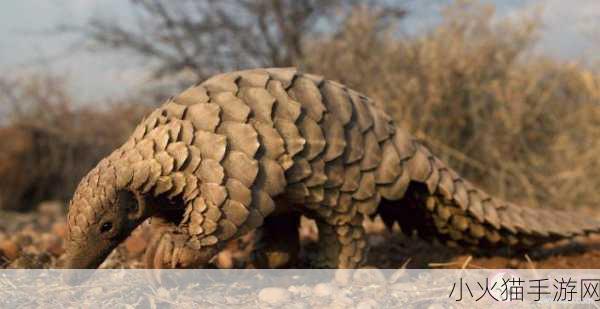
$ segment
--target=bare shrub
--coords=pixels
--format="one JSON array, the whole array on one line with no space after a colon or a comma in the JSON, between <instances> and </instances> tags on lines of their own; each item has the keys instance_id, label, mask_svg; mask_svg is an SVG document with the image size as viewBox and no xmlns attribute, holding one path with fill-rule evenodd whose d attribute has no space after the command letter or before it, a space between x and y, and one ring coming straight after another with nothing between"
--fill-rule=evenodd
<instances>
[{"instance_id":1,"label":"bare shrub","mask_svg":"<svg viewBox=\"0 0 600 309\"><path fill-rule=\"evenodd\" d=\"M414 132L463 175L492 192L510 200L532 205L548 205L565 208L576 205L594 206L600 198L600 171L596 157L600 144L600 77L582 66L547 59L529 52L536 38L537 23L535 18L494 22L494 7L461 2L446 9L443 22L426 35L412 38L400 38L393 30L394 24L382 24L377 11L358 7L346 21L343 28L331 37L313 43L305 63L308 71L318 72L356 88L388 105L398 123Z\"/></svg>"},{"instance_id":2,"label":"bare shrub","mask_svg":"<svg viewBox=\"0 0 600 309\"><path fill-rule=\"evenodd\" d=\"M93 16L84 26L68 24L61 26L60 30L83 35L94 51L118 50L143 59L149 66L155 78L174 79L186 85L215 74L233 70L256 67L291 66L298 65L306 56L305 41L338 28L339 22L358 1L354 0L234 0L230 1L196 0L171 1L167 0L129 0L135 13L132 22L124 23L104 15ZM369 0L369 6L385 8L386 17L402 18L407 12L396 2Z\"/></svg>"},{"instance_id":3,"label":"bare shrub","mask_svg":"<svg viewBox=\"0 0 600 309\"><path fill-rule=\"evenodd\" d=\"M54 76L31 76L18 80L6 81L2 84L12 86L3 89L3 106L9 106L9 112L4 124L0 129L0 208L9 209L27 209L33 207L40 201L50 199L68 200L80 178L101 159L126 139L137 122L149 107L132 101L114 102L102 109L88 106L84 107L76 107L72 99L65 90L65 80Z\"/></svg>"}]
</instances>

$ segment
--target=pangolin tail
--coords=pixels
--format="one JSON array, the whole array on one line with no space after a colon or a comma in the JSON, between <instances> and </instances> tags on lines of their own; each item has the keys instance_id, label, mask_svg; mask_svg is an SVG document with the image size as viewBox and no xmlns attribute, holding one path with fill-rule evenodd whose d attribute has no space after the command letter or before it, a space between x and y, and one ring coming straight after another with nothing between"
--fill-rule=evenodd
<instances>
[{"instance_id":1,"label":"pangolin tail","mask_svg":"<svg viewBox=\"0 0 600 309\"><path fill-rule=\"evenodd\" d=\"M547 242L600 231L600 221L582 213L555 209L524 207L495 198L471 184L442 162L420 143L411 139L412 155L402 162L403 170L409 174L410 180L400 200L383 200L380 204L378 211L386 225L390 226L397 221L404 232L415 230L424 238L437 238L451 245L459 244L465 246L497 246L528 247Z\"/></svg>"}]
</instances>

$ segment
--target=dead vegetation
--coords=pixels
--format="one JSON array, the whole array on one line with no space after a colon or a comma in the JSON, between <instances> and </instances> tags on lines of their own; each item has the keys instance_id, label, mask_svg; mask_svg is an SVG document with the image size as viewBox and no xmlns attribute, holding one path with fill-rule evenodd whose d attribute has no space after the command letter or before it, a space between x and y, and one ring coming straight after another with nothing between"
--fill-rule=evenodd
<instances>
[{"instance_id":1,"label":"dead vegetation","mask_svg":"<svg viewBox=\"0 0 600 309\"><path fill-rule=\"evenodd\" d=\"M414 132L463 175L498 196L527 205L569 208L579 206L595 207L600 195L597 189L600 169L594 154L598 153L600 130L600 76L589 69L573 63L563 63L532 54L529 49L535 42L537 25L535 19L493 22L493 7L463 4L448 8L440 26L423 36L399 40L391 25L377 24L377 12L359 8L347 21L341 32L312 46L312 58L307 59L307 67L351 86L386 104L399 124Z\"/></svg>"},{"instance_id":2,"label":"dead vegetation","mask_svg":"<svg viewBox=\"0 0 600 309\"><path fill-rule=\"evenodd\" d=\"M8 107L9 111L3 127L0 127L0 209L23 210L30 209L45 200L67 200L82 176L86 173L104 156L108 154L126 139L135 125L149 109L148 105L138 104L139 100L125 99L119 102L111 102L104 107L82 106L67 94L65 81L55 76L32 76L25 80L5 81L12 86L3 89L2 105Z\"/></svg>"},{"instance_id":3,"label":"dead vegetation","mask_svg":"<svg viewBox=\"0 0 600 309\"><path fill-rule=\"evenodd\" d=\"M425 34L409 37L398 34L398 16L391 18L384 9L359 6L346 6L348 14L334 15L341 21L331 32L299 37L297 42L286 42L285 54L272 54L278 49L240 49L224 56L235 61L254 54L263 66L295 64L304 69L347 84L386 104L399 124L406 127L431 146L437 154L468 179L500 197L526 205L565 208L580 207L595 209L600 197L600 162L597 158L600 148L600 74L588 66L562 62L531 53L538 31L536 18L496 21L493 8L473 3L458 2L446 10L442 24ZM65 81L55 77L34 76L26 79L1 81L2 109L9 111L0 130L0 208L21 210L35 207L40 201L52 199L66 200L83 174L125 139L148 108L147 99L140 94L103 105L77 102L65 92ZM254 66L254 62L223 62L215 49L192 66L171 60L189 61L203 51L202 46L189 46L191 54L185 59L178 56L177 42L190 39L191 29L204 36L211 28L187 28L187 35L178 36L162 31L156 33L158 40L144 39L144 43L174 44L173 54L166 57L147 52L152 44L133 52L158 64L157 76L173 80L181 77L180 73L196 70L193 76L201 76L218 71ZM300 7L290 7L278 13L276 7L267 6L250 11L270 22L280 14L314 14ZM258 44L281 46L286 28L282 23L275 33L256 31L251 35ZM399 266L415 253L399 244L388 246L376 256L394 255ZM34 212L30 220L35 236L51 234L52 226L42 225ZM97 21L97 37L93 39L109 48L118 44L102 36L110 31ZM488 264L481 262L483 266L512 267L526 266L526 262ZM176 3L156 1L174 12L182 12ZM0 227L1 234L8 235L25 227ZM23 254L7 254L6 249L0 249L5 260L13 261ZM318 17L328 16L332 11L323 9ZM239 29L232 26L228 30L239 36ZM39 244L37 254L49 249ZM124 255L123 262L134 256ZM147 12L161 13L155 9Z\"/></svg>"}]
</instances>

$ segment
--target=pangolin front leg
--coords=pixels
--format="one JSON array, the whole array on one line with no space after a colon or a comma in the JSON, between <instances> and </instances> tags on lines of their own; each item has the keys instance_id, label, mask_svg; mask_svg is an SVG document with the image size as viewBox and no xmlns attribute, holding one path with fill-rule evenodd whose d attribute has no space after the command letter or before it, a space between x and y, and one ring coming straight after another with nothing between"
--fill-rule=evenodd
<instances>
[{"instance_id":1,"label":"pangolin front leg","mask_svg":"<svg viewBox=\"0 0 600 309\"><path fill-rule=\"evenodd\" d=\"M152 218L152 236L146 249L144 257L144 263L147 268L197 268L205 266L209 261L219 250L222 246L218 241L210 246L205 240L204 245L200 251L200 240L194 235L190 233L188 229L180 227L175 223L161 218Z\"/></svg>"},{"instance_id":2,"label":"pangolin front leg","mask_svg":"<svg viewBox=\"0 0 600 309\"><path fill-rule=\"evenodd\" d=\"M146 267L151 268L200 268L206 265L210 260L221 248L220 244L208 245L201 247L195 244L196 238L191 236L175 226L171 226L161 230L160 233L156 233L151 240L150 244L145 254L145 259Z\"/></svg>"},{"instance_id":3,"label":"pangolin front leg","mask_svg":"<svg viewBox=\"0 0 600 309\"><path fill-rule=\"evenodd\" d=\"M521 207L492 197L462 178L392 120L381 104L338 83L292 69L257 69L218 75L172 98L145 118L125 144L99 163L79 184L70 206L68 224L67 266L76 268L95 267L138 225L149 217L171 214L170 225L150 248L151 266L170 267L195 267L205 263L229 240L265 225L265 241L272 240L273 246L264 246L266 252L277 252L277 228L271 228L270 218L276 214L276 204L285 210L309 216L319 223L319 247L314 264L319 267L357 267L364 261L367 245L361 224L363 217L381 214L387 223L398 221L404 230L417 229L423 235L440 238L450 244L473 246L529 245L562 237L569 237L600 230L600 223L583 215L552 210ZM285 238L296 238L296 231L288 227Z\"/></svg>"}]
</instances>

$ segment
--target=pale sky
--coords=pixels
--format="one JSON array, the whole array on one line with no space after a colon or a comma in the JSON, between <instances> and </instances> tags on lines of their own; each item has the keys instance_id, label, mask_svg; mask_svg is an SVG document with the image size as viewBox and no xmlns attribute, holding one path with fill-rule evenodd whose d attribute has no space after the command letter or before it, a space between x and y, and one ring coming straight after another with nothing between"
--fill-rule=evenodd
<instances>
[{"instance_id":1,"label":"pale sky","mask_svg":"<svg viewBox=\"0 0 600 309\"><path fill-rule=\"evenodd\" d=\"M70 90L76 97L84 100L119 96L138 86L144 81L146 70L140 61L119 53L92 53L83 51L73 52L68 48L78 43L76 36L59 36L47 32L59 23L82 24L94 13L112 17L119 21L126 22L132 11L129 2L124 0L4 0L0 3L0 71L9 76L47 70L67 74L71 81ZM600 60L597 52L600 48L600 0L503 0L485 0L484 3L493 3L497 5L499 18L521 14L540 7L543 25L541 41L536 48L538 52L565 60L582 61ZM405 22L405 27L411 32L422 31L432 27L439 19L439 5L422 6L417 0L409 1L403 0L403 3L408 3L409 17ZM596 43L591 39L595 32ZM591 50L595 47L596 54Z\"/></svg>"}]
</instances>

